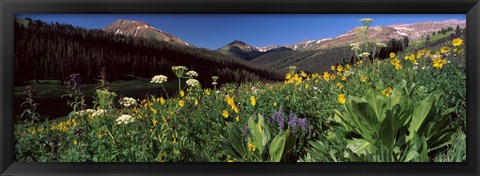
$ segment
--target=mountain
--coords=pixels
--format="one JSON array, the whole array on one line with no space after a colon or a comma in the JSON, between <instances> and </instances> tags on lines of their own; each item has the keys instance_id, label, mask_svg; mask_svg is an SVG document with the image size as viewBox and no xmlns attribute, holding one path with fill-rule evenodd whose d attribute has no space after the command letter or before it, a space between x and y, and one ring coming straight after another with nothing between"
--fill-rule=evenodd
<instances>
[{"instance_id":1,"label":"mountain","mask_svg":"<svg viewBox=\"0 0 480 176\"><path fill-rule=\"evenodd\" d=\"M269 52L268 48L262 50L266 53L252 60L253 63L277 69L286 69L289 65L294 65L306 71L313 72L322 72L328 69L332 65L350 62L354 56L349 45L363 40L356 33L362 27L357 27L349 31L336 37L317 40L307 40L291 45L282 47L291 49L291 51L275 52ZM402 50L402 41L406 36L410 40L416 40L438 31L449 28L455 29L457 25L461 28L466 28L466 21L454 20L447 20L434 22L430 21L408 24L397 24L385 26L373 26L369 28L368 35L369 41L376 42L383 42L388 44L388 50L382 49L380 55L385 57L389 52L393 51L397 52ZM276 46L272 48L278 48L283 46Z\"/></svg>"},{"instance_id":2,"label":"mountain","mask_svg":"<svg viewBox=\"0 0 480 176\"><path fill-rule=\"evenodd\" d=\"M156 28L144 22L127 20L120 19L104 28L103 30L108 32L112 32L116 34L128 35L136 37L153 38L162 41L168 42L176 44L183 46L196 47L178 38L171 34Z\"/></svg>"},{"instance_id":3,"label":"mountain","mask_svg":"<svg viewBox=\"0 0 480 176\"><path fill-rule=\"evenodd\" d=\"M385 26L374 26L370 27L368 33L369 37L369 41L384 42L393 39L400 39L404 37L407 37L412 40L418 39L434 32L439 31L442 29L450 28L454 28L458 25L461 29L466 27L466 20L446 20L444 21L438 21L434 22L430 21L408 24L397 24ZM312 50L325 49L346 46L360 41L356 34L361 27L357 27L347 32L333 38L329 38L318 40L307 40L287 47L291 48L295 50Z\"/></svg>"},{"instance_id":4,"label":"mountain","mask_svg":"<svg viewBox=\"0 0 480 176\"><path fill-rule=\"evenodd\" d=\"M245 42L238 40L236 40L232 42L223 47L216 50L218 52L227 55L243 59L248 61L258 57L260 56L262 52L257 49L257 48L245 43Z\"/></svg>"}]
</instances>

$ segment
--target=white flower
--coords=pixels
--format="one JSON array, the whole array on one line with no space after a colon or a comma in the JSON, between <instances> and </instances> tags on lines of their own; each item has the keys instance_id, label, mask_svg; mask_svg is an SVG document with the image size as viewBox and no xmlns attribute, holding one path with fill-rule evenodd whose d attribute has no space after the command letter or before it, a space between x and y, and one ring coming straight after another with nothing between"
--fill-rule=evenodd
<instances>
[{"instance_id":1,"label":"white flower","mask_svg":"<svg viewBox=\"0 0 480 176\"><path fill-rule=\"evenodd\" d=\"M126 107L134 106L137 105L137 101L133 98L128 97L124 97L120 102L120 104Z\"/></svg>"},{"instance_id":2,"label":"white flower","mask_svg":"<svg viewBox=\"0 0 480 176\"><path fill-rule=\"evenodd\" d=\"M200 87L200 84L198 80L194 79L188 79L186 82L186 84L192 87Z\"/></svg>"},{"instance_id":3,"label":"white flower","mask_svg":"<svg viewBox=\"0 0 480 176\"><path fill-rule=\"evenodd\" d=\"M358 57L364 57L365 58L370 56L370 53L366 52L364 52L360 54L359 53Z\"/></svg>"},{"instance_id":4,"label":"white flower","mask_svg":"<svg viewBox=\"0 0 480 176\"><path fill-rule=\"evenodd\" d=\"M123 123L124 124L132 123L136 120L130 115L127 115L125 114L121 116L117 119L116 120L117 124L119 125Z\"/></svg>"},{"instance_id":5,"label":"white flower","mask_svg":"<svg viewBox=\"0 0 480 176\"><path fill-rule=\"evenodd\" d=\"M167 76L163 75L157 75L153 77L150 83L156 83L161 84L165 82L167 82Z\"/></svg>"},{"instance_id":6,"label":"white flower","mask_svg":"<svg viewBox=\"0 0 480 176\"><path fill-rule=\"evenodd\" d=\"M81 116L86 115L87 115L91 114L95 112L95 110L91 109L85 109L87 110L82 110L75 113L76 114Z\"/></svg>"},{"instance_id":7,"label":"white flower","mask_svg":"<svg viewBox=\"0 0 480 176\"><path fill-rule=\"evenodd\" d=\"M102 109L100 109L92 113L92 117L95 117L103 115L106 113L106 110Z\"/></svg>"},{"instance_id":8,"label":"white flower","mask_svg":"<svg viewBox=\"0 0 480 176\"><path fill-rule=\"evenodd\" d=\"M372 20L374 19L369 18L364 18L360 20L359 21L365 24L369 24L374 21Z\"/></svg>"},{"instance_id":9,"label":"white flower","mask_svg":"<svg viewBox=\"0 0 480 176\"><path fill-rule=\"evenodd\" d=\"M376 45L376 46L381 47L387 47L387 45L386 44L381 42L377 42Z\"/></svg>"},{"instance_id":10,"label":"white flower","mask_svg":"<svg viewBox=\"0 0 480 176\"><path fill-rule=\"evenodd\" d=\"M185 74L188 76L193 77L197 77L198 75L198 73L192 70L190 71L189 71Z\"/></svg>"}]
</instances>

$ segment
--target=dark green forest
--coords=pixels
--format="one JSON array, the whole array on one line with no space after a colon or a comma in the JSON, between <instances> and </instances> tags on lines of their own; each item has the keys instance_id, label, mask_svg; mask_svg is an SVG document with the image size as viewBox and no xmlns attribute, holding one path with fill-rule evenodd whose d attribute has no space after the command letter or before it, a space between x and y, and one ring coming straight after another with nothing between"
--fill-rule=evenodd
<instances>
[{"instance_id":1,"label":"dark green forest","mask_svg":"<svg viewBox=\"0 0 480 176\"><path fill-rule=\"evenodd\" d=\"M106 77L108 81L123 79L127 75L149 78L161 74L174 78L171 67L178 65L185 66L200 73L198 79L203 86L211 86L211 76L215 75L220 76L219 83L234 82L242 82L276 80L283 79L277 71L260 66L232 57L226 56L208 49L184 47L153 39L118 35L95 29L91 30L66 24L52 23L47 23L37 20L15 20L14 33L15 60L14 64L15 84L19 84L23 81L48 79L53 80L61 80L62 84L69 79L69 74L80 73L83 82L93 82L98 79L103 67L106 71Z\"/></svg>"}]
</instances>

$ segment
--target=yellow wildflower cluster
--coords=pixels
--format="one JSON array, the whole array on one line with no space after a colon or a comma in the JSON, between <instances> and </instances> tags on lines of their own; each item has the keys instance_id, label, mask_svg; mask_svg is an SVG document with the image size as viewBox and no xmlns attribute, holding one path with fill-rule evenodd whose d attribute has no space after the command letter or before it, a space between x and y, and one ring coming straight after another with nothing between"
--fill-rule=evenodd
<instances>
[{"instance_id":1,"label":"yellow wildflower cluster","mask_svg":"<svg viewBox=\"0 0 480 176\"><path fill-rule=\"evenodd\" d=\"M225 98L225 100L227 103L227 104L231 106L231 109L237 113L239 112L239 111L233 99L234 98L231 98L228 94Z\"/></svg>"},{"instance_id":2,"label":"yellow wildflower cluster","mask_svg":"<svg viewBox=\"0 0 480 176\"><path fill-rule=\"evenodd\" d=\"M147 99L142 99L144 100L140 101L140 107L149 108L151 108L153 106L153 102Z\"/></svg>"},{"instance_id":3,"label":"yellow wildflower cluster","mask_svg":"<svg viewBox=\"0 0 480 176\"><path fill-rule=\"evenodd\" d=\"M410 54L412 55L407 55L403 58L406 60L410 60L413 64L417 64L418 63L416 59L414 54Z\"/></svg>"},{"instance_id":4,"label":"yellow wildflower cluster","mask_svg":"<svg viewBox=\"0 0 480 176\"><path fill-rule=\"evenodd\" d=\"M417 52L417 57L415 57L420 59L425 57L426 56L431 57L431 50L429 49L423 49Z\"/></svg>"},{"instance_id":5,"label":"yellow wildflower cluster","mask_svg":"<svg viewBox=\"0 0 480 176\"><path fill-rule=\"evenodd\" d=\"M303 79L300 75L296 74L293 75L293 76L289 73L287 73L285 83L286 85L295 83L295 85L299 85L302 81Z\"/></svg>"},{"instance_id":6,"label":"yellow wildflower cluster","mask_svg":"<svg viewBox=\"0 0 480 176\"><path fill-rule=\"evenodd\" d=\"M50 128L50 130L54 130L62 132L66 132L70 130L72 127L77 126L77 120L74 118L70 118L72 119L61 122L57 124L53 124Z\"/></svg>"}]
</instances>

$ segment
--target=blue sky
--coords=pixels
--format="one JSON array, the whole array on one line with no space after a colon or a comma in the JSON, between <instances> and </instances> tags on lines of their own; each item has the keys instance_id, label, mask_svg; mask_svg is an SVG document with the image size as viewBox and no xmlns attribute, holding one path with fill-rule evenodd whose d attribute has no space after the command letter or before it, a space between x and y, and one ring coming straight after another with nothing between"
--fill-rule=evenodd
<instances>
[{"instance_id":1,"label":"blue sky","mask_svg":"<svg viewBox=\"0 0 480 176\"><path fill-rule=\"evenodd\" d=\"M21 18L28 17L35 20L37 19L48 22L54 22L65 23L90 29L94 28L99 29L103 28L119 19L133 20L146 22L155 27L170 33L185 41L200 47L212 49L217 49L235 40L240 40L255 46L282 45L289 45L300 42L304 40L315 40L334 37L343 34L356 27L361 25L359 20L363 18L373 18L372 26L405 23L411 23L427 21L438 21L451 19L466 20L466 14L343 14L345 15L335 14L23 14L16 17Z\"/></svg>"}]
</instances>

